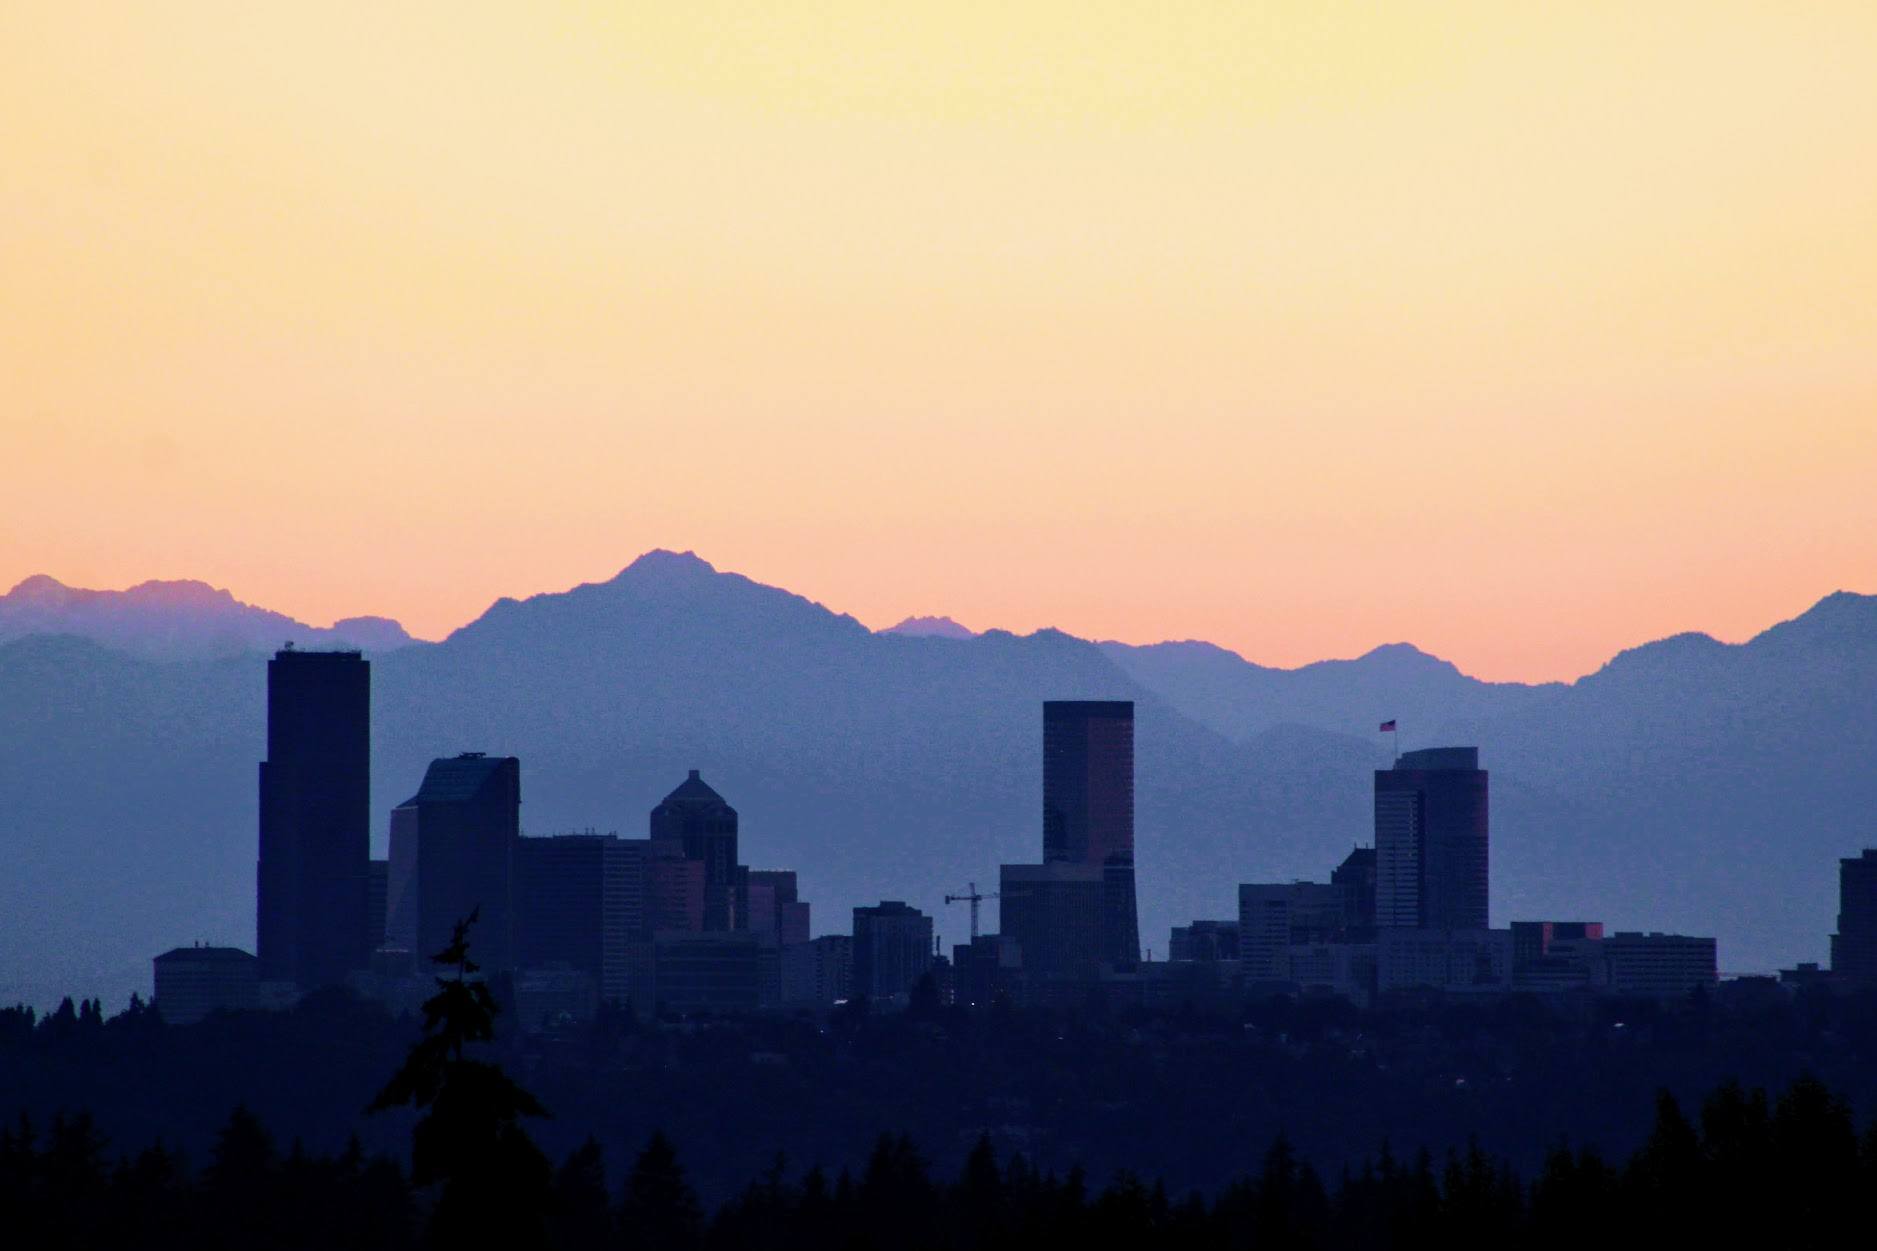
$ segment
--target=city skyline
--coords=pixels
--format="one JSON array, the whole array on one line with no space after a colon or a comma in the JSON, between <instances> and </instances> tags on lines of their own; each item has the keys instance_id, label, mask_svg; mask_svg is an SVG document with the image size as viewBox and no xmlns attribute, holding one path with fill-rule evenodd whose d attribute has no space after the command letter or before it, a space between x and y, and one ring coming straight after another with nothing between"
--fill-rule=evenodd
<instances>
[{"instance_id":1,"label":"city skyline","mask_svg":"<svg viewBox=\"0 0 1877 1251\"><path fill-rule=\"evenodd\" d=\"M103 25L58 8L0 15L0 113L5 192L0 300L0 584L42 571L94 586L193 575L316 622L379 610L435 637L501 596L569 586L653 545L693 548L881 624L940 610L970 624L1130 640L1205 637L1267 664L1291 665L1406 637L1486 678L1572 678L1634 641L1696 628L1733 640L1831 589L1877 590L1865 484L1876 474L1877 174L1862 156L1877 128L1877 19L1868 6L1586 5L1540 13L1479 4L1360 10L1043 5L884 19L874 5L837 4L813 20L700 6L628 16L557 5L547 15L416 4L394 23L346 5L312 11L130 5ZM1466 575L1431 585L1414 556L1444 552ZM711 491L675 466L708 463Z\"/></svg>"}]
</instances>

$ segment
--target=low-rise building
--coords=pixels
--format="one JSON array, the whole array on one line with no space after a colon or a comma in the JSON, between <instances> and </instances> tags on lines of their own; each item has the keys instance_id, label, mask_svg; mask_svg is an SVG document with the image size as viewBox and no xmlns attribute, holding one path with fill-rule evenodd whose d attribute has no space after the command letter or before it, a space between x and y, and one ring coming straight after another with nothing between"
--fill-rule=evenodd
<instances>
[{"instance_id":1,"label":"low-rise building","mask_svg":"<svg viewBox=\"0 0 1877 1251\"><path fill-rule=\"evenodd\" d=\"M153 958L155 1005L165 1021L174 1025L191 1025L218 1011L254 1010L259 1004L259 966L255 955L233 947L199 945L177 948Z\"/></svg>"}]
</instances>

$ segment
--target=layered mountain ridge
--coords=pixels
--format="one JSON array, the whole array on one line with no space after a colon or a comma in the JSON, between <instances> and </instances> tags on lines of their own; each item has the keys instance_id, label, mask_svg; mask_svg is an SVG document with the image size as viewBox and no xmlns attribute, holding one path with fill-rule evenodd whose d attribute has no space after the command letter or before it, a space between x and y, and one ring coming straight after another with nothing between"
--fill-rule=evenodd
<instances>
[{"instance_id":1,"label":"layered mountain ridge","mask_svg":"<svg viewBox=\"0 0 1877 1251\"><path fill-rule=\"evenodd\" d=\"M965 932L941 896L1040 850L1041 701L1052 698L1125 698L1137 701L1137 825L1143 944L1161 951L1169 924L1235 912L1234 882L1320 876L1370 832L1370 772L1388 759L1376 722L1398 718L1403 747L1476 741L1493 776L1493 921L1550 917L1718 935L1724 969L1759 969L1822 956L1835 909L1835 859L1877 839L1877 721L1877 598L1839 593L1741 645L1684 635L1628 650L1575 684L1483 683L1405 644L1291 670L1267 669L1207 643L1096 644L1053 630L968 636L869 630L851 617L680 553L653 552L606 581L497 604L443 641L374 650L374 834L382 851L385 815L434 757L479 749L522 758L524 828L536 834L591 827L639 835L655 800L696 767L743 813L743 859L757 867L797 867L819 932L846 931L850 907L891 896L928 909L949 938ZM0 635L0 839L15 867L0 883L0 999L147 990L149 956L195 938L252 945L256 762L264 755L265 655L278 641L224 653L108 646L65 630Z\"/></svg>"}]
</instances>

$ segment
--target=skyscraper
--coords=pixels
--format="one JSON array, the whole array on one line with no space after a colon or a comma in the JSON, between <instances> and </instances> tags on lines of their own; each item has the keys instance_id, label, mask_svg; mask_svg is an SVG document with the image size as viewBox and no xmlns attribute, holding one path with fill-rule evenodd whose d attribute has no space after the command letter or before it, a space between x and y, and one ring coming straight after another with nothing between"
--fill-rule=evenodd
<instances>
[{"instance_id":1,"label":"skyscraper","mask_svg":"<svg viewBox=\"0 0 1877 1251\"><path fill-rule=\"evenodd\" d=\"M1101 865L1112 855L1124 854L1131 863L1134 846L1133 702L1129 701L1047 701L1044 705L1044 860Z\"/></svg>"},{"instance_id":2,"label":"skyscraper","mask_svg":"<svg viewBox=\"0 0 1877 1251\"><path fill-rule=\"evenodd\" d=\"M288 649L278 652L268 664L267 758L259 767L259 844L257 868L257 953L262 980L293 982L306 990L342 981L348 972L365 966L370 948L368 905L369 850L370 668L359 652L305 652Z\"/></svg>"},{"instance_id":3,"label":"skyscraper","mask_svg":"<svg viewBox=\"0 0 1877 1251\"><path fill-rule=\"evenodd\" d=\"M909 992L921 976L931 968L933 953L932 918L901 901L888 900L874 906L853 909L853 991L878 1001Z\"/></svg>"},{"instance_id":4,"label":"skyscraper","mask_svg":"<svg viewBox=\"0 0 1877 1251\"><path fill-rule=\"evenodd\" d=\"M1044 705L1044 862L1093 866L1101 870L1103 882L1097 948L1098 959L1118 968L1131 968L1139 961L1139 944L1134 873L1134 707L1132 701L1047 701Z\"/></svg>"},{"instance_id":5,"label":"skyscraper","mask_svg":"<svg viewBox=\"0 0 1877 1251\"><path fill-rule=\"evenodd\" d=\"M685 858L704 864L703 930L718 931L746 928L746 900L740 898L738 864L738 814L715 790L702 781L699 771L695 769L650 812L649 834L653 840L672 840L681 844Z\"/></svg>"},{"instance_id":6,"label":"skyscraper","mask_svg":"<svg viewBox=\"0 0 1877 1251\"><path fill-rule=\"evenodd\" d=\"M518 965L529 969L560 963L591 974L604 1002L623 1002L631 996L628 944L650 940L646 911L649 842L596 833L517 839L515 867L516 943Z\"/></svg>"},{"instance_id":7,"label":"skyscraper","mask_svg":"<svg viewBox=\"0 0 1877 1251\"><path fill-rule=\"evenodd\" d=\"M1046 987L1092 982L1097 978L1104 951L1103 934L1107 901L1104 867L1058 861L1036 865L1000 865L999 908L1001 934L1018 943L1023 977L1033 996L1044 993Z\"/></svg>"},{"instance_id":8,"label":"skyscraper","mask_svg":"<svg viewBox=\"0 0 1877 1251\"><path fill-rule=\"evenodd\" d=\"M392 912L387 925L387 943L409 947L421 958L444 948L455 924L476 909L479 919L470 936L472 958L489 974L515 968L514 923L514 876L519 836L519 760L466 753L431 762L418 792L392 812L389 887Z\"/></svg>"},{"instance_id":9,"label":"skyscraper","mask_svg":"<svg viewBox=\"0 0 1877 1251\"><path fill-rule=\"evenodd\" d=\"M1445 747L1403 753L1392 769L1374 772L1374 808L1376 871L1376 924L1378 928L1458 930L1488 928L1488 772L1479 769L1476 747Z\"/></svg>"},{"instance_id":10,"label":"skyscraper","mask_svg":"<svg viewBox=\"0 0 1877 1251\"><path fill-rule=\"evenodd\" d=\"M1866 850L1858 857L1840 859L1840 903L1837 932L1831 936L1831 968L1834 973L1864 981L1877 981L1877 850Z\"/></svg>"}]
</instances>

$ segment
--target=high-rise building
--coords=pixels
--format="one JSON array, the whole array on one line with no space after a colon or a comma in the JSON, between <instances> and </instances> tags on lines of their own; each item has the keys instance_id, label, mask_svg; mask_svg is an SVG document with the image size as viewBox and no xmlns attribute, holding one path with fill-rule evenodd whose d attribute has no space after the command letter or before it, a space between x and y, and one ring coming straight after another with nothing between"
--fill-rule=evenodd
<instances>
[{"instance_id":1,"label":"high-rise building","mask_svg":"<svg viewBox=\"0 0 1877 1251\"><path fill-rule=\"evenodd\" d=\"M1478 767L1477 747L1446 747L1403 753L1392 769L1375 771L1374 784L1376 879L1376 925L1382 929L1482 930L1488 927L1488 773Z\"/></svg>"},{"instance_id":2,"label":"high-rise building","mask_svg":"<svg viewBox=\"0 0 1877 1251\"><path fill-rule=\"evenodd\" d=\"M647 926L650 932L703 932L706 906L705 862L684 857L682 843L674 839L649 839L648 844Z\"/></svg>"},{"instance_id":3,"label":"high-rise building","mask_svg":"<svg viewBox=\"0 0 1877 1251\"><path fill-rule=\"evenodd\" d=\"M257 953L261 980L293 983L304 989L342 982L348 972L365 967L371 947L368 911L370 724L370 667L359 652L303 652L289 648L278 652L268 664L267 758L259 767L259 849L257 867Z\"/></svg>"},{"instance_id":4,"label":"high-rise building","mask_svg":"<svg viewBox=\"0 0 1877 1251\"><path fill-rule=\"evenodd\" d=\"M475 911L479 918L469 937L472 958L489 974L514 970L514 864L519 833L520 784L518 759L473 753L432 761L417 793L391 813L388 945L406 947L422 958L446 947L456 923Z\"/></svg>"},{"instance_id":5,"label":"high-rise building","mask_svg":"<svg viewBox=\"0 0 1877 1251\"><path fill-rule=\"evenodd\" d=\"M1103 883L1099 925L1095 938L1097 959L1113 967L1128 970L1138 963L1140 951L1134 861L1134 704L1130 701L1046 701L1044 705L1044 752L1043 820L1044 862L1091 866L1102 869Z\"/></svg>"},{"instance_id":6,"label":"high-rise building","mask_svg":"<svg viewBox=\"0 0 1877 1251\"><path fill-rule=\"evenodd\" d=\"M1344 925L1344 941L1359 943L1372 942L1376 923L1377 878L1376 853L1374 847L1355 847L1332 874L1330 883L1343 893Z\"/></svg>"},{"instance_id":7,"label":"high-rise building","mask_svg":"<svg viewBox=\"0 0 1877 1251\"><path fill-rule=\"evenodd\" d=\"M654 935L656 1003L663 1009L682 1012L746 1012L760 1005L762 946L754 934L711 930L707 932L662 932Z\"/></svg>"},{"instance_id":8,"label":"high-rise building","mask_svg":"<svg viewBox=\"0 0 1877 1251\"><path fill-rule=\"evenodd\" d=\"M853 938L849 935L825 935L803 943L782 948L780 960L781 996L785 1004L824 1007L851 996L853 981Z\"/></svg>"},{"instance_id":9,"label":"high-rise building","mask_svg":"<svg viewBox=\"0 0 1877 1251\"><path fill-rule=\"evenodd\" d=\"M1240 921L1195 920L1186 926L1176 926L1171 929L1167 958L1171 961L1235 961L1239 959Z\"/></svg>"},{"instance_id":10,"label":"high-rise building","mask_svg":"<svg viewBox=\"0 0 1877 1251\"><path fill-rule=\"evenodd\" d=\"M1840 901L1837 932L1831 936L1831 969L1834 974L1864 981L1877 981L1877 850L1865 849L1859 857L1840 859Z\"/></svg>"},{"instance_id":11,"label":"high-rise building","mask_svg":"<svg viewBox=\"0 0 1877 1251\"><path fill-rule=\"evenodd\" d=\"M988 1006L1000 995L1011 996L1016 991L1021 969L1021 950L1015 939L1002 933L977 936L967 944L954 945L952 962L953 984L952 1002L969 1007Z\"/></svg>"},{"instance_id":12,"label":"high-rise building","mask_svg":"<svg viewBox=\"0 0 1877 1251\"><path fill-rule=\"evenodd\" d=\"M1123 854L1131 860L1134 849L1133 705L1131 701L1048 701L1044 703L1044 860L1101 865L1112 855Z\"/></svg>"},{"instance_id":13,"label":"high-rise building","mask_svg":"<svg viewBox=\"0 0 1877 1251\"><path fill-rule=\"evenodd\" d=\"M1000 867L999 898L1000 932L1017 943L1024 982L1035 992L1051 984L1093 983L1098 977L1101 960L1100 938L1106 900L1103 866L1052 861L1039 865L1004 865Z\"/></svg>"},{"instance_id":14,"label":"high-rise building","mask_svg":"<svg viewBox=\"0 0 1877 1251\"><path fill-rule=\"evenodd\" d=\"M388 860L374 858L368 862L368 901L367 912L369 949L374 952L384 945L388 908Z\"/></svg>"},{"instance_id":15,"label":"high-rise building","mask_svg":"<svg viewBox=\"0 0 1877 1251\"><path fill-rule=\"evenodd\" d=\"M1342 941L1345 929L1345 891L1334 884L1304 882L1239 885L1238 957L1247 979L1282 980L1290 977L1287 955L1290 946Z\"/></svg>"},{"instance_id":16,"label":"high-rise building","mask_svg":"<svg viewBox=\"0 0 1877 1251\"><path fill-rule=\"evenodd\" d=\"M538 969L559 963L591 975L602 1001L623 1002L631 996L628 943L649 941L646 913L649 842L593 833L519 839L516 845L516 940L519 966Z\"/></svg>"},{"instance_id":17,"label":"high-rise building","mask_svg":"<svg viewBox=\"0 0 1877 1251\"><path fill-rule=\"evenodd\" d=\"M932 921L928 915L902 901L886 900L875 906L856 907L853 911L853 992L878 1001L909 993L922 975L931 967L933 955Z\"/></svg>"},{"instance_id":18,"label":"high-rise building","mask_svg":"<svg viewBox=\"0 0 1877 1251\"><path fill-rule=\"evenodd\" d=\"M746 898L739 898L738 847L738 813L692 769L687 778L650 812L649 835L653 840L671 840L681 844L685 858L704 864L704 900L702 928L710 932L745 928Z\"/></svg>"},{"instance_id":19,"label":"high-rise building","mask_svg":"<svg viewBox=\"0 0 1877 1251\"><path fill-rule=\"evenodd\" d=\"M790 946L810 941L810 904L799 899L797 873L792 870L750 870L747 875L749 929L777 946Z\"/></svg>"}]
</instances>

